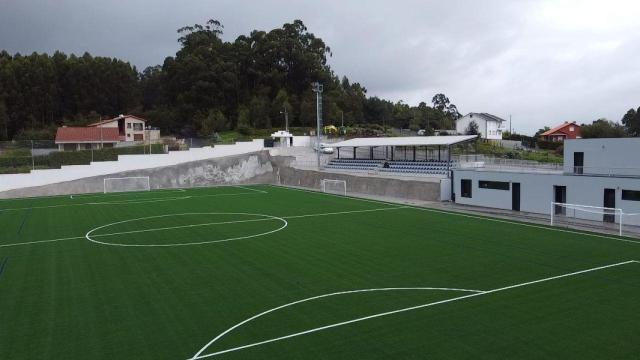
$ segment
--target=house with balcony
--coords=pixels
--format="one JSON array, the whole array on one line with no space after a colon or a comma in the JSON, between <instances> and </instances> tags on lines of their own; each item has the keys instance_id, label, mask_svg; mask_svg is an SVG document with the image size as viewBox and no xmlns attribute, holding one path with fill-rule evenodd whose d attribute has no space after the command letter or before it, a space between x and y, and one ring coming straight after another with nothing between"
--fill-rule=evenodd
<instances>
[{"instance_id":1,"label":"house with balcony","mask_svg":"<svg viewBox=\"0 0 640 360\"><path fill-rule=\"evenodd\" d=\"M456 132L459 134L466 135L470 124L474 121L478 126L478 132L483 139L494 140L502 140L502 133L506 131L504 124L506 124L506 120L494 115L486 113L470 113L456 120Z\"/></svg>"},{"instance_id":2,"label":"house with balcony","mask_svg":"<svg viewBox=\"0 0 640 360\"><path fill-rule=\"evenodd\" d=\"M501 162L494 164L477 161L470 163L460 162L453 172L453 198L459 204L548 215L562 213L565 208L552 206L552 203L564 203L587 207L618 209L625 214L640 214L640 158L628 155L640 153L640 138L612 138L610 139L565 139L564 144L564 165L555 167L547 165L523 164ZM609 222L620 222L619 216L603 215L600 210L587 211L571 214L580 219ZM625 224L640 226L640 216L624 216Z\"/></svg>"},{"instance_id":3,"label":"house with balcony","mask_svg":"<svg viewBox=\"0 0 640 360\"><path fill-rule=\"evenodd\" d=\"M160 139L160 130L146 126L147 120L133 115L121 115L111 119L102 120L91 124L85 127L68 127L64 126L57 129L55 143L61 151L97 149L110 147L127 146L146 143L157 143Z\"/></svg>"}]
</instances>

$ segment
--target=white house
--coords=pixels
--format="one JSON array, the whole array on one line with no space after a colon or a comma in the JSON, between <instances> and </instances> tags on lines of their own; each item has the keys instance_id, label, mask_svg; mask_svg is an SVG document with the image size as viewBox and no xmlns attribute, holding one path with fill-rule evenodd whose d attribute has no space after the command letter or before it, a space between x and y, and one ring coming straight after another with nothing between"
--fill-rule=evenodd
<instances>
[{"instance_id":1,"label":"white house","mask_svg":"<svg viewBox=\"0 0 640 360\"><path fill-rule=\"evenodd\" d=\"M121 115L115 118L104 120L91 124L86 127L67 127L65 126L58 128L56 135L55 142L59 149L63 151L98 149L109 147L126 146L137 143L157 143L160 139L160 130L145 126L147 120L131 115Z\"/></svg>"},{"instance_id":2,"label":"white house","mask_svg":"<svg viewBox=\"0 0 640 360\"><path fill-rule=\"evenodd\" d=\"M146 121L145 119L132 115L120 115L117 117L112 119L104 120L88 125L90 127L117 128L121 137L120 141L128 142L133 141L139 142L144 141L153 141L159 139L159 130L154 130L146 129L145 125Z\"/></svg>"},{"instance_id":3,"label":"white house","mask_svg":"<svg viewBox=\"0 0 640 360\"><path fill-rule=\"evenodd\" d=\"M456 120L456 132L459 134L466 134L470 123L475 122L478 126L478 132L483 139L498 140L502 139L502 133L507 130L504 126L505 120L497 116L486 113L470 113Z\"/></svg>"}]
</instances>

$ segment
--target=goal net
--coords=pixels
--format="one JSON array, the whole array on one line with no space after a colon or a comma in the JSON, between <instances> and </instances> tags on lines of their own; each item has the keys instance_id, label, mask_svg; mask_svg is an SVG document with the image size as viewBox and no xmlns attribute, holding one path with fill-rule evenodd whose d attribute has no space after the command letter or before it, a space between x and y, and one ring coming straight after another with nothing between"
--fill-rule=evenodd
<instances>
[{"instance_id":1,"label":"goal net","mask_svg":"<svg viewBox=\"0 0 640 360\"><path fill-rule=\"evenodd\" d=\"M149 177L123 177L119 178L104 178L104 193L124 192L145 191L150 191L150 181Z\"/></svg>"},{"instance_id":2,"label":"goal net","mask_svg":"<svg viewBox=\"0 0 640 360\"><path fill-rule=\"evenodd\" d=\"M574 204L551 202L550 222L551 226L562 226L585 229L585 230L594 229L615 231L622 236L623 220L624 212L623 214L622 209Z\"/></svg>"},{"instance_id":3,"label":"goal net","mask_svg":"<svg viewBox=\"0 0 640 360\"><path fill-rule=\"evenodd\" d=\"M321 182L321 188L323 192L328 193L341 195L346 196L347 192L346 185L347 187L346 180L342 180L322 179Z\"/></svg>"}]
</instances>

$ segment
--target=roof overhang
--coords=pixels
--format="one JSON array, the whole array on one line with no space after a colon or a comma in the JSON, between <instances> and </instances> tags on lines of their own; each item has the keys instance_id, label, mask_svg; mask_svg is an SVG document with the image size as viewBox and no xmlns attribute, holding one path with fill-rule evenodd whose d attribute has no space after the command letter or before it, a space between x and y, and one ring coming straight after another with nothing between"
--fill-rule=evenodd
<instances>
[{"instance_id":1,"label":"roof overhang","mask_svg":"<svg viewBox=\"0 0 640 360\"><path fill-rule=\"evenodd\" d=\"M335 148L344 147L369 147L392 146L450 146L467 142L477 139L477 135L458 135L454 136L426 136L404 137L367 138L356 138L340 142L330 144L330 146Z\"/></svg>"}]
</instances>

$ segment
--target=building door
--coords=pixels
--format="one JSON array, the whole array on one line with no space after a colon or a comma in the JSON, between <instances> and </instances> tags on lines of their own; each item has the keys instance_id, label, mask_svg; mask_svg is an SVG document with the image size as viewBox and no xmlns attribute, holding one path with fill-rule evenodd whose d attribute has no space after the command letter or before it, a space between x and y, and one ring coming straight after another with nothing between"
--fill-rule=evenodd
<instances>
[{"instance_id":1,"label":"building door","mask_svg":"<svg viewBox=\"0 0 640 360\"><path fill-rule=\"evenodd\" d=\"M607 208L615 208L615 189L604 189L604 204L603 206ZM613 214L604 214L603 217L603 221L612 223L615 222L615 213Z\"/></svg>"},{"instance_id":2,"label":"building door","mask_svg":"<svg viewBox=\"0 0 640 360\"><path fill-rule=\"evenodd\" d=\"M554 202L563 204L566 203L566 186L554 186ZM554 205L554 210L556 215L566 215L566 208L562 206L558 205Z\"/></svg>"},{"instance_id":3,"label":"building door","mask_svg":"<svg viewBox=\"0 0 640 360\"><path fill-rule=\"evenodd\" d=\"M516 211L520 211L520 183L512 183L512 210Z\"/></svg>"},{"instance_id":4,"label":"building door","mask_svg":"<svg viewBox=\"0 0 640 360\"><path fill-rule=\"evenodd\" d=\"M573 156L574 162L574 174L583 174L584 168L584 152L574 152L574 158Z\"/></svg>"}]
</instances>

